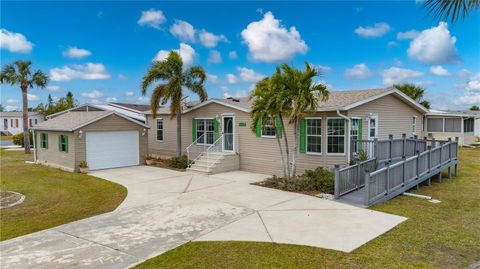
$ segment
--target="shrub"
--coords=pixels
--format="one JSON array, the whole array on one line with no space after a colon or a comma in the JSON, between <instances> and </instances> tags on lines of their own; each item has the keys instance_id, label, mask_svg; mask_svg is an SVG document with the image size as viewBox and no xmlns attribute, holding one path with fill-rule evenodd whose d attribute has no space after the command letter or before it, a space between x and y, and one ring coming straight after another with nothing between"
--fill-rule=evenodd
<instances>
[{"instance_id":1,"label":"shrub","mask_svg":"<svg viewBox=\"0 0 480 269\"><path fill-rule=\"evenodd\" d=\"M306 170L304 174L294 179L281 178L274 176L258 184L263 186L280 189L288 191L297 192L308 193L317 192L333 194L334 190L334 176L333 172L328 170L321 167L319 167L313 170Z\"/></svg>"},{"instance_id":2,"label":"shrub","mask_svg":"<svg viewBox=\"0 0 480 269\"><path fill-rule=\"evenodd\" d=\"M19 133L13 136L12 139L13 144L22 146L23 148L24 144L23 132L21 133ZM33 136L32 132L29 132L30 145L33 145Z\"/></svg>"},{"instance_id":3,"label":"shrub","mask_svg":"<svg viewBox=\"0 0 480 269\"><path fill-rule=\"evenodd\" d=\"M188 159L186 155L183 155L179 157L173 157L169 159L169 166L175 168L186 169L188 165Z\"/></svg>"},{"instance_id":4,"label":"shrub","mask_svg":"<svg viewBox=\"0 0 480 269\"><path fill-rule=\"evenodd\" d=\"M88 168L88 165L86 161L82 161L79 163L79 167L82 168Z\"/></svg>"}]
</instances>

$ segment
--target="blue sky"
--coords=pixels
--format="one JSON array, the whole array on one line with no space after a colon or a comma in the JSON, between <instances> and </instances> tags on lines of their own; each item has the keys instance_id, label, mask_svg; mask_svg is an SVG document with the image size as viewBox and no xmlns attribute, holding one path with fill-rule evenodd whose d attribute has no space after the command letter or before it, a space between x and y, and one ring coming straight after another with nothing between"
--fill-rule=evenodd
<instances>
[{"instance_id":1,"label":"blue sky","mask_svg":"<svg viewBox=\"0 0 480 269\"><path fill-rule=\"evenodd\" d=\"M153 59L162 59L167 51L177 48L188 65L202 65L210 76L206 84L209 97L244 96L262 76L271 75L278 64L287 63L301 68L306 61L323 69L321 80L333 90L346 90L385 87L393 83L410 82L420 84L428 90L428 98L436 109L464 109L474 104L480 105L480 14L476 13L453 25L436 21L416 1L326 2L126 2L10 2L1 1L1 66L19 59L32 61L34 68L42 70L51 77L48 89L30 89L30 107L46 101L49 93L55 98L64 96L67 90L71 90L80 103L101 103L115 100L121 102L148 102L148 98L141 98L139 86L142 78ZM9 109L21 108L21 96L19 88L1 84L1 104Z\"/></svg>"}]
</instances>

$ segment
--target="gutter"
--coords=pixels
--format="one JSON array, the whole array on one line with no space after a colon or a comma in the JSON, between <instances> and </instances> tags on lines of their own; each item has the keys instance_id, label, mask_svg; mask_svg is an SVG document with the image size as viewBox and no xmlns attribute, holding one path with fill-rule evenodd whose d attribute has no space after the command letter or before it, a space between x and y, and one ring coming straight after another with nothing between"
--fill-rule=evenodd
<instances>
[{"instance_id":1,"label":"gutter","mask_svg":"<svg viewBox=\"0 0 480 269\"><path fill-rule=\"evenodd\" d=\"M347 152L347 163L350 163L350 150L351 146L350 131L350 118L340 113L340 110L337 109L336 112L337 115L344 119L348 122L348 131Z\"/></svg>"}]
</instances>

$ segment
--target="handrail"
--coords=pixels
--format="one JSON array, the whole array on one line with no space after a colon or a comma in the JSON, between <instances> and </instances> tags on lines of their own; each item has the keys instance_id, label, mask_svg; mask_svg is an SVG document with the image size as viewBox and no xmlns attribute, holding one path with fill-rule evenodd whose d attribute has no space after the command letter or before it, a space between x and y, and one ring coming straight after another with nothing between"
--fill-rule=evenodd
<instances>
[{"instance_id":1,"label":"handrail","mask_svg":"<svg viewBox=\"0 0 480 269\"><path fill-rule=\"evenodd\" d=\"M199 154L192 160L190 158L191 153L190 152L192 147L194 146L198 146L198 142L201 138L205 136L205 133L204 133L193 142L186 148L187 156L188 167L190 167L201 155L201 153Z\"/></svg>"},{"instance_id":2,"label":"handrail","mask_svg":"<svg viewBox=\"0 0 480 269\"><path fill-rule=\"evenodd\" d=\"M222 138L223 140L223 134L218 137L220 138L216 138L218 139L214 141L214 143L205 150L204 153L206 153L207 159L207 167L210 168L214 165L214 164L210 162L210 155L213 151L212 149L217 147L219 143L217 142L221 141ZM218 153L218 148L217 151Z\"/></svg>"}]
</instances>

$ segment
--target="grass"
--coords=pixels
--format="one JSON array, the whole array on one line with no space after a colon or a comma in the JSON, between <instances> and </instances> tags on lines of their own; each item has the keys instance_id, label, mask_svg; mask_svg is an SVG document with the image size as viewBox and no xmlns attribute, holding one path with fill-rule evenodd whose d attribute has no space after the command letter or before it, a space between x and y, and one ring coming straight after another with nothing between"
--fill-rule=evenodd
<instances>
[{"instance_id":1,"label":"grass","mask_svg":"<svg viewBox=\"0 0 480 269\"><path fill-rule=\"evenodd\" d=\"M418 198L401 196L383 204L373 207L374 210L405 216L409 219L392 230L350 253L344 253L336 251L310 247L283 244L241 242L192 242L172 250L160 256L151 259L135 268L332 268L464 268L480 259L480 148L475 149L461 149L460 158L459 177L438 183L434 180L431 186L421 188L416 192L441 200L438 205Z\"/></svg>"},{"instance_id":2,"label":"grass","mask_svg":"<svg viewBox=\"0 0 480 269\"><path fill-rule=\"evenodd\" d=\"M0 188L21 193L26 196L25 202L20 205L0 211L0 240L5 240L45 229L114 210L126 197L127 191L123 186L101 179L83 174L67 172L61 170L40 165L26 164L24 160L31 160L34 154L26 155L21 151L10 151L0 150L1 163Z\"/></svg>"},{"instance_id":3,"label":"grass","mask_svg":"<svg viewBox=\"0 0 480 269\"><path fill-rule=\"evenodd\" d=\"M12 140L13 137L11 136L0 136L0 140L3 140L1 141L6 140Z\"/></svg>"}]
</instances>

